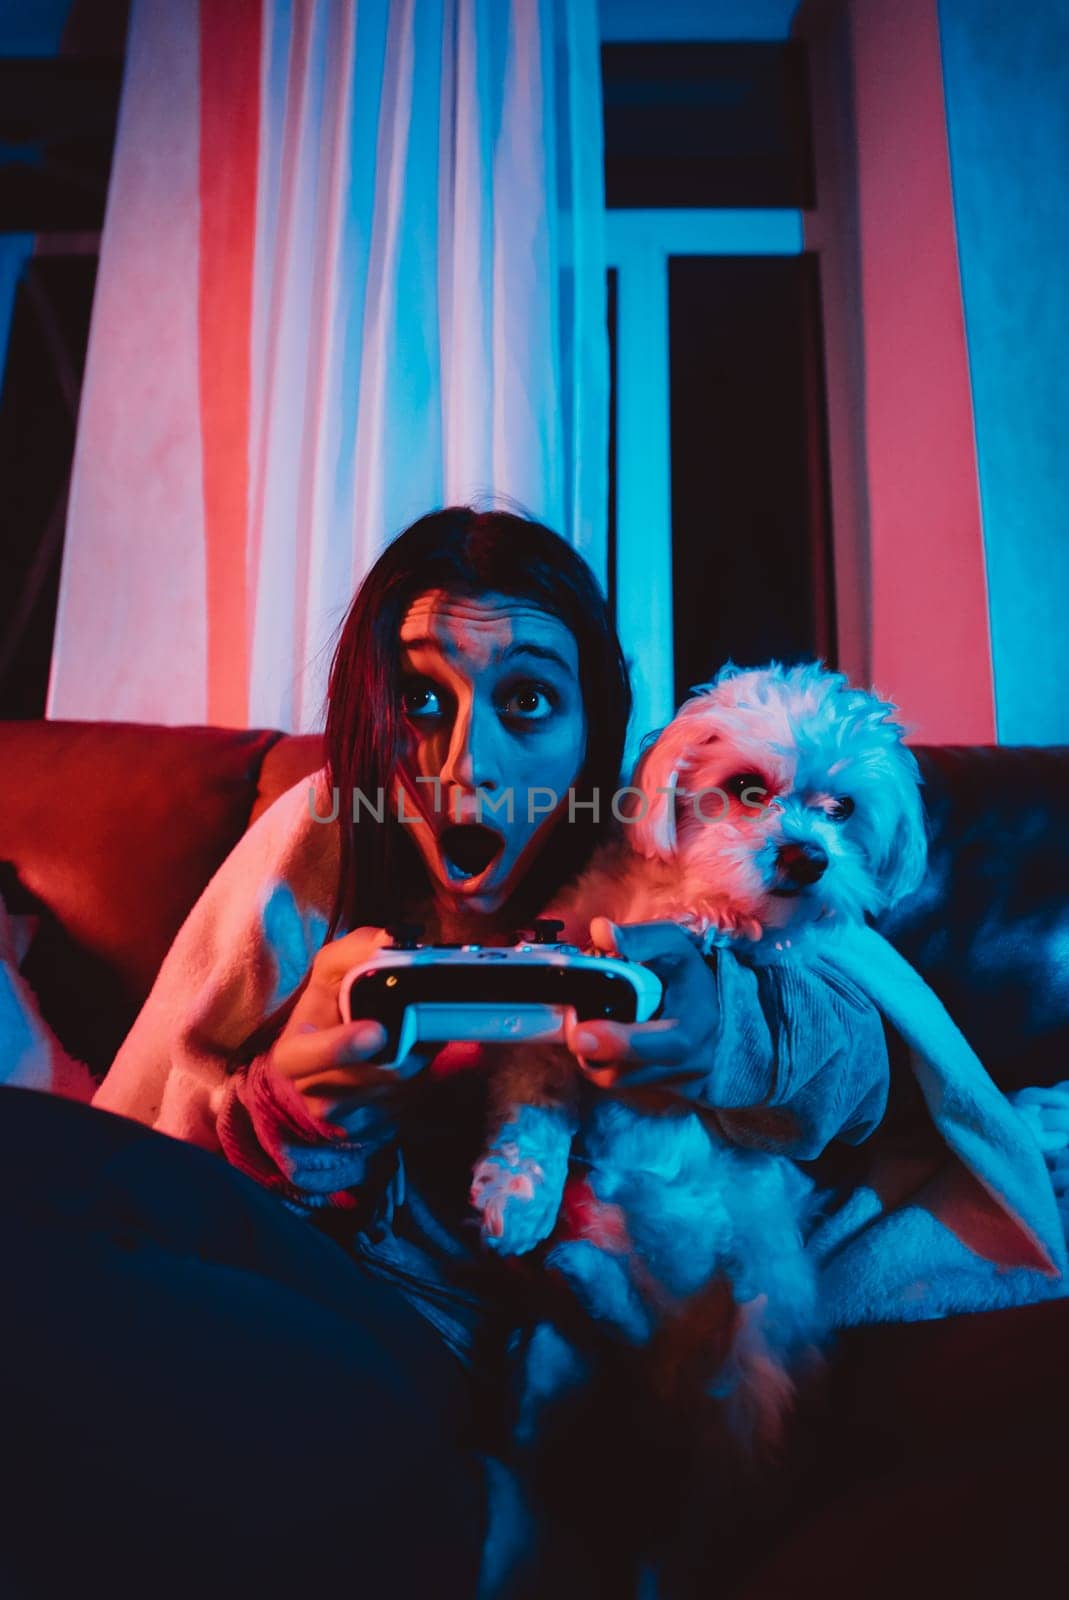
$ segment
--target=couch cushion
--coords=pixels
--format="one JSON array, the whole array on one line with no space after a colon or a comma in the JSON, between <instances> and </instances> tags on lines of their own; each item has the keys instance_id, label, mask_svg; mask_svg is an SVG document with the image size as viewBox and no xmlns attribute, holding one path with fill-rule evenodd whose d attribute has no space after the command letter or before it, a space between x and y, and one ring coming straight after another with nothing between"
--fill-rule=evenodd
<instances>
[{"instance_id":1,"label":"couch cushion","mask_svg":"<svg viewBox=\"0 0 1069 1600\"><path fill-rule=\"evenodd\" d=\"M283 793L290 788L301 778L319 769L325 762L326 756L322 734L282 735L266 754L261 771L257 796L250 819L250 825Z\"/></svg>"},{"instance_id":2,"label":"couch cushion","mask_svg":"<svg viewBox=\"0 0 1069 1600\"><path fill-rule=\"evenodd\" d=\"M1064 1567L1064 1456L1069 1417L1069 1387L1065 1380L1065 1345L1069 1327L1069 1301L1063 1301L922 1323L858 1329L842 1337L826 1385L802 1405L798 1450L780 1497L760 1506L728 1560L749 1573L741 1583L724 1582L718 1591L734 1600L770 1600L810 1592L825 1600L895 1600L907 1596L1042 1594L1049 1574ZM723 1545L708 1557L724 1571Z\"/></svg>"},{"instance_id":3,"label":"couch cushion","mask_svg":"<svg viewBox=\"0 0 1069 1600\"><path fill-rule=\"evenodd\" d=\"M925 802L931 840L928 878L918 893L882 920L881 928L933 986L1000 1086L1007 1089L1027 1084L1056 1082L1069 1076L1069 748L929 747L916 750L925 781Z\"/></svg>"},{"instance_id":4,"label":"couch cushion","mask_svg":"<svg viewBox=\"0 0 1069 1600\"><path fill-rule=\"evenodd\" d=\"M158 727L147 725L34 721L0 724L0 859L11 862L21 885L43 909L42 924L23 970L66 1049L102 1074L146 995L171 940L202 888L248 825L264 757L281 735L272 731Z\"/></svg>"}]
</instances>

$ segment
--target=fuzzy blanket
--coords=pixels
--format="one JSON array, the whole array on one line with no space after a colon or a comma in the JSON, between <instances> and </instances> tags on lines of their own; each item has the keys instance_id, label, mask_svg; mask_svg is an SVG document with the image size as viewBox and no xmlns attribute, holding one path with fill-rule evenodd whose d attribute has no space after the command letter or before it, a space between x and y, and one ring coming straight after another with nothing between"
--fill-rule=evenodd
<instances>
[{"instance_id":1,"label":"fuzzy blanket","mask_svg":"<svg viewBox=\"0 0 1069 1600\"><path fill-rule=\"evenodd\" d=\"M824 957L871 999L909 1048L910 1062L931 1120L931 1131L884 1141L874 1137L865 1181L843 1195L831 1194L809 1244L821 1263L824 1294L839 1326L889 1320L912 1321L1062 1297L1069 1292L1064 1231L1047 1166L1033 1131L999 1091L934 992L886 940L870 928L844 929L821 946Z\"/></svg>"},{"instance_id":2,"label":"fuzzy blanket","mask_svg":"<svg viewBox=\"0 0 1069 1600\"><path fill-rule=\"evenodd\" d=\"M931 1122L927 1131L904 1140L873 1138L861 1149L864 1168L845 1191L829 1189L809 1244L819 1262L828 1312L835 1325L921 1319L1054 1298L1067 1292L1065 1245L1049 1175L1030 1127L1000 1094L932 991L883 939L867 929L830 940L823 951L847 982L865 993L906 1040ZM302 780L262 816L220 868L177 937L147 1001L94 1102L210 1149L220 1150L219 1119L227 1098L228 1060L264 1018L299 985L323 938L337 869L336 831L311 817L308 780ZM324 775L316 776L316 808L329 814Z\"/></svg>"}]
</instances>

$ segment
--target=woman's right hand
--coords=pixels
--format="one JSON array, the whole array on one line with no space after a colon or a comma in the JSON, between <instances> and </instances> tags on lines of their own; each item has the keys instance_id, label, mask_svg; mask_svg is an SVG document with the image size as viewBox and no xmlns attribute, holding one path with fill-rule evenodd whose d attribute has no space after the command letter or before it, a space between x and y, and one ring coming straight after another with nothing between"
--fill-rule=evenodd
<instances>
[{"instance_id":1,"label":"woman's right hand","mask_svg":"<svg viewBox=\"0 0 1069 1600\"><path fill-rule=\"evenodd\" d=\"M380 1023L370 1020L339 1021L339 996L342 979L351 968L371 958L390 938L382 928L362 927L324 946L315 957L305 988L270 1053L270 1066L299 1090L314 1115L329 1122L367 1100L369 1090L397 1084L400 1074L397 1068L372 1065L369 1060L386 1044L386 1032Z\"/></svg>"}]
</instances>

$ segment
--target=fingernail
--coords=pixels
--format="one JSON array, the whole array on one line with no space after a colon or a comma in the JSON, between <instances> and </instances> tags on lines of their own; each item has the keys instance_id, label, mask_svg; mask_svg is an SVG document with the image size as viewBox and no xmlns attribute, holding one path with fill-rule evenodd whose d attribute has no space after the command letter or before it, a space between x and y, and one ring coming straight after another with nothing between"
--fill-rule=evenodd
<instances>
[{"instance_id":1,"label":"fingernail","mask_svg":"<svg viewBox=\"0 0 1069 1600\"><path fill-rule=\"evenodd\" d=\"M601 1046L598 1036L587 1030L580 1030L576 1036L576 1043L580 1053L587 1054L595 1052Z\"/></svg>"},{"instance_id":2,"label":"fingernail","mask_svg":"<svg viewBox=\"0 0 1069 1600\"><path fill-rule=\"evenodd\" d=\"M385 1028L377 1022L368 1020L361 1023L353 1035L351 1041L353 1047L361 1050L372 1049L379 1049L385 1044L387 1036Z\"/></svg>"}]
</instances>

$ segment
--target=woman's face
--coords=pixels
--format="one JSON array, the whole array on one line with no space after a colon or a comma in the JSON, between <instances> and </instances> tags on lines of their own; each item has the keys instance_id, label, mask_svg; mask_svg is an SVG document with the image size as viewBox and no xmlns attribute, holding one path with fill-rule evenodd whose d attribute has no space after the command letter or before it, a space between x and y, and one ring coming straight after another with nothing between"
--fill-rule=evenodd
<instances>
[{"instance_id":1,"label":"woman's face","mask_svg":"<svg viewBox=\"0 0 1069 1600\"><path fill-rule=\"evenodd\" d=\"M586 742L586 717L580 687L577 644L568 626L530 602L490 592L472 599L435 589L416 598L402 621L400 671L403 710L400 758L394 800L419 849L440 903L482 914L497 911L523 877L568 803L568 790L582 767Z\"/></svg>"}]
</instances>

